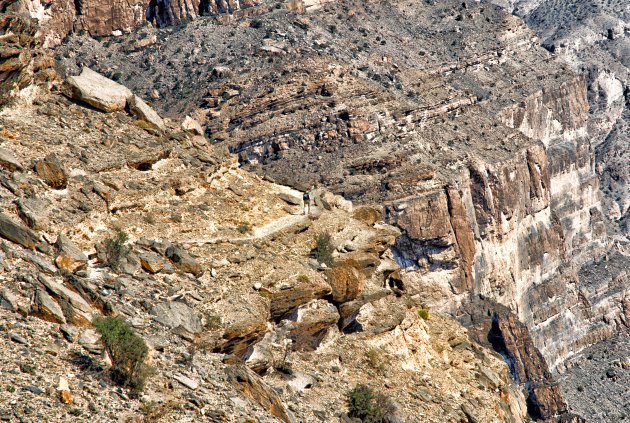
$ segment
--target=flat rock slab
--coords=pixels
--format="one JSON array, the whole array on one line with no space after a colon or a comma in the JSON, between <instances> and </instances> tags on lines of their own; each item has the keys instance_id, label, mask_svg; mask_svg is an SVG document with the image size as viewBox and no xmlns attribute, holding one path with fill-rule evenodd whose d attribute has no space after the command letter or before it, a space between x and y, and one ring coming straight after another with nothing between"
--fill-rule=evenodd
<instances>
[{"instance_id":1,"label":"flat rock slab","mask_svg":"<svg viewBox=\"0 0 630 423\"><path fill-rule=\"evenodd\" d=\"M127 100L133 96L132 92L124 86L113 81L84 66L81 75L68 78L67 82L72 88L72 94L73 98L84 102L102 111L109 112L124 110L127 104Z\"/></svg>"},{"instance_id":2,"label":"flat rock slab","mask_svg":"<svg viewBox=\"0 0 630 423\"><path fill-rule=\"evenodd\" d=\"M177 374L173 376L173 380L174 379L183 385L192 390L196 390L199 386L199 382L186 376L179 374Z\"/></svg>"},{"instance_id":3,"label":"flat rock slab","mask_svg":"<svg viewBox=\"0 0 630 423\"><path fill-rule=\"evenodd\" d=\"M165 128L164 122L157 112L144 102L139 96L133 95L129 100L129 107L131 112L141 119L148 123L153 127L163 131Z\"/></svg>"},{"instance_id":4,"label":"flat rock slab","mask_svg":"<svg viewBox=\"0 0 630 423\"><path fill-rule=\"evenodd\" d=\"M21 245L26 248L31 249L35 249L40 243L37 234L28 228L17 223L4 214L0 213L0 237L1 237Z\"/></svg>"},{"instance_id":5,"label":"flat rock slab","mask_svg":"<svg viewBox=\"0 0 630 423\"><path fill-rule=\"evenodd\" d=\"M18 170L24 170L21 164L13 154L12 152L4 148L0 148L0 166L12 172Z\"/></svg>"}]
</instances>

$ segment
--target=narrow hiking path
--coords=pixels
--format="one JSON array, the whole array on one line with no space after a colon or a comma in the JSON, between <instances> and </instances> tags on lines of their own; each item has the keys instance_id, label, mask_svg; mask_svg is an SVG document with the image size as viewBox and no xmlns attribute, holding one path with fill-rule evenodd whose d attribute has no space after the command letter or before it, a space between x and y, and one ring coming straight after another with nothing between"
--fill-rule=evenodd
<instances>
[{"instance_id":1,"label":"narrow hiking path","mask_svg":"<svg viewBox=\"0 0 630 423\"><path fill-rule=\"evenodd\" d=\"M311 219L307 216L299 214L301 215L288 215L272 221L263 226L256 228L252 231L251 235L247 236L230 238L228 237L222 237L199 239L182 240L180 243L185 244L194 244L198 245L224 243L246 243L273 235L293 226L301 224L309 224Z\"/></svg>"}]
</instances>

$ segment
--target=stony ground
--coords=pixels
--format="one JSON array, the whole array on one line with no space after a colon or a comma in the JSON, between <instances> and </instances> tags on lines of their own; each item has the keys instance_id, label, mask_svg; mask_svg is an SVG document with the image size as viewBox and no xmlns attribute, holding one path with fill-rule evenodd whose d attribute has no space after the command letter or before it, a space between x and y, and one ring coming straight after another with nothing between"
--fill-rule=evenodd
<instances>
[{"instance_id":1,"label":"stony ground","mask_svg":"<svg viewBox=\"0 0 630 423\"><path fill-rule=\"evenodd\" d=\"M166 132L150 129L125 112L104 113L56 94L38 94L33 104L20 103L0 113L1 148L0 195L5 223L1 250L0 331L4 341L0 345L0 419L11 422L112 421L196 421L200 418L216 422L337 421L346 410L345 393L359 383L367 383L392 399L398 421L437 421L522 422L525 410L523 393L512 382L500 356L472 342L459 324L447 317L431 313L427 321L417 315L418 301L407 299L388 277L397 267L388 250L399 230L380 222L378 208L353 208L351 203L322 190L314 190L315 204L309 216L302 215L302 193L240 170L236 161L200 137L181 130L178 121L167 121ZM148 342L155 372L140 397L116 386L108 376L108 359L89 319L101 313L121 315ZM332 270L311 254L319 234L331 234ZM127 235L120 261L113 263L102 243L122 232ZM26 248L34 242L40 252Z\"/></svg>"}]
</instances>

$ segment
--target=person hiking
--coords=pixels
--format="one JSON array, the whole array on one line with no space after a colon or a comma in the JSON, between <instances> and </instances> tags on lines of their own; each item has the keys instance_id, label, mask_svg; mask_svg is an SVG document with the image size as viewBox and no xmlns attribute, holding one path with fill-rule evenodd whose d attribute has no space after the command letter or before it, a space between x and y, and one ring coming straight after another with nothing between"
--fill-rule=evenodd
<instances>
[{"instance_id":1,"label":"person hiking","mask_svg":"<svg viewBox=\"0 0 630 423\"><path fill-rule=\"evenodd\" d=\"M311 199L310 192L311 191L305 191L303 195L304 211L304 213L302 214L306 215L310 214Z\"/></svg>"}]
</instances>

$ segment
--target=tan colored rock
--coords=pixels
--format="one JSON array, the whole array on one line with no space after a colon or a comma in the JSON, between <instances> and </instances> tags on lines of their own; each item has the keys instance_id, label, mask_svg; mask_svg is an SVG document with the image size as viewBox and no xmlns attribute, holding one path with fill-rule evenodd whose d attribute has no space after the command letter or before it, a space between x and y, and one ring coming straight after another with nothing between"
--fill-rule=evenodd
<instances>
[{"instance_id":1,"label":"tan colored rock","mask_svg":"<svg viewBox=\"0 0 630 423\"><path fill-rule=\"evenodd\" d=\"M203 129L199 123L193 118L189 116L186 116L183 121L182 124L182 129L187 132L194 135L203 135L204 133Z\"/></svg>"},{"instance_id":2,"label":"tan colored rock","mask_svg":"<svg viewBox=\"0 0 630 423\"><path fill-rule=\"evenodd\" d=\"M89 258L77 247L70 240L65 234L59 234L54 246L57 248L58 254L55 259L55 263L60 269L64 269L70 272L74 272L86 266Z\"/></svg>"},{"instance_id":3,"label":"tan colored rock","mask_svg":"<svg viewBox=\"0 0 630 423\"><path fill-rule=\"evenodd\" d=\"M341 262L337 263L327 272L328 280L332 290L333 301L337 303L341 303L350 301L356 298L362 291L365 283L363 275L357 270L357 263L351 260Z\"/></svg>"},{"instance_id":4,"label":"tan colored rock","mask_svg":"<svg viewBox=\"0 0 630 423\"><path fill-rule=\"evenodd\" d=\"M154 110L139 97L135 95L133 95L129 98L128 102L130 110L133 113L140 119L145 121L155 128L161 130L165 130L165 125L162 119L155 110Z\"/></svg>"},{"instance_id":5,"label":"tan colored rock","mask_svg":"<svg viewBox=\"0 0 630 423\"><path fill-rule=\"evenodd\" d=\"M53 300L51 296L43 290L39 289L36 291L35 300L32 309L34 315L44 320L64 324L66 321L64 314L59 304Z\"/></svg>"},{"instance_id":6,"label":"tan colored rock","mask_svg":"<svg viewBox=\"0 0 630 423\"><path fill-rule=\"evenodd\" d=\"M86 67L85 66L79 76L71 76L67 81L71 88L73 98L80 100L102 111L109 112L124 110L127 104L127 100L133 95L131 91L122 85L117 83Z\"/></svg>"},{"instance_id":7,"label":"tan colored rock","mask_svg":"<svg viewBox=\"0 0 630 423\"><path fill-rule=\"evenodd\" d=\"M67 177L65 169L59 159L54 154L50 154L45 159L35 162L35 170L38 176L48 185L54 189L64 189L67 185Z\"/></svg>"},{"instance_id":8,"label":"tan colored rock","mask_svg":"<svg viewBox=\"0 0 630 423\"><path fill-rule=\"evenodd\" d=\"M142 269L150 273L154 274L160 272L164 267L166 263L161 257L156 254L150 253L144 253L139 255L140 262Z\"/></svg>"}]
</instances>

